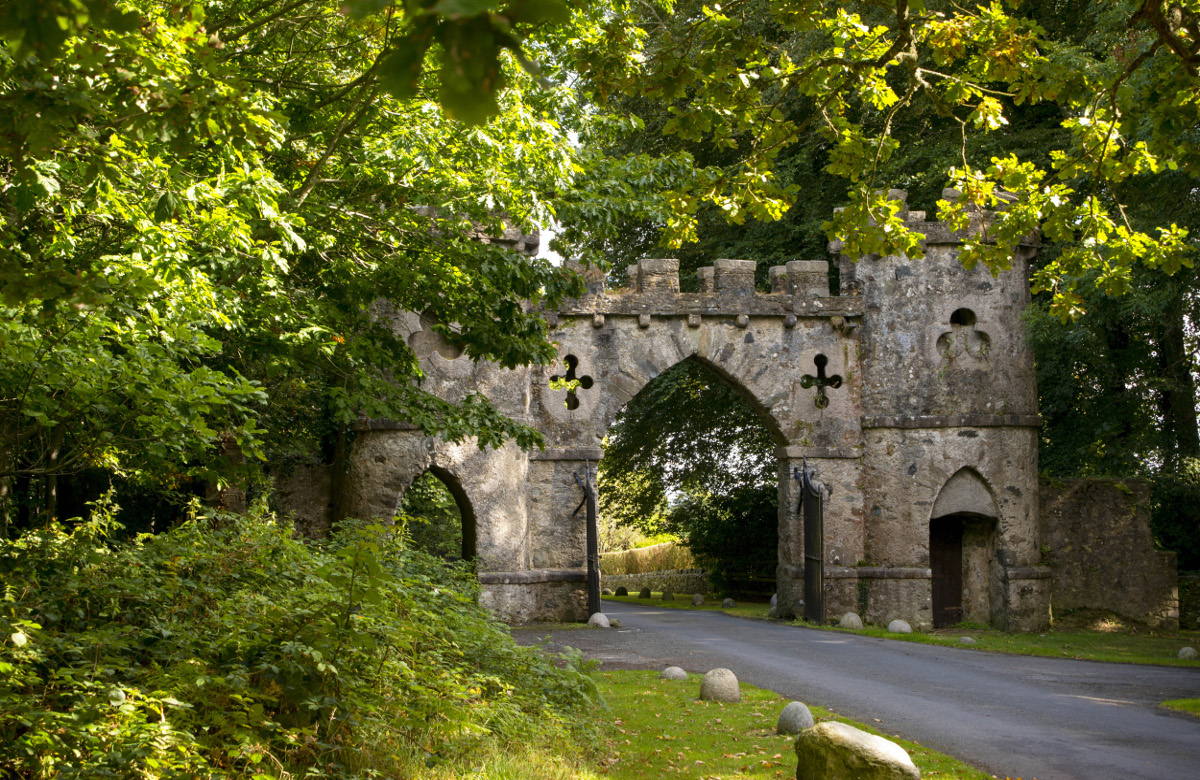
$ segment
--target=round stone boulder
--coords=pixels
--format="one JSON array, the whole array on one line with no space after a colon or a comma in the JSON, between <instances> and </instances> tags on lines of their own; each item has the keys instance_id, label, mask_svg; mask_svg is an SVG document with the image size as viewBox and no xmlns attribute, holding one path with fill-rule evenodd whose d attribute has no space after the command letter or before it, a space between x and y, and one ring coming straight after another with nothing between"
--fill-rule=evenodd
<instances>
[{"instance_id":1,"label":"round stone boulder","mask_svg":"<svg viewBox=\"0 0 1200 780\"><path fill-rule=\"evenodd\" d=\"M669 666L663 670L663 671L660 675L660 680L677 681L687 680L687 673L682 668L675 666Z\"/></svg>"},{"instance_id":2,"label":"round stone boulder","mask_svg":"<svg viewBox=\"0 0 1200 780\"><path fill-rule=\"evenodd\" d=\"M777 723L777 735L797 735L814 725L814 718L806 705L798 701L792 701L782 710Z\"/></svg>"},{"instance_id":3,"label":"round stone boulder","mask_svg":"<svg viewBox=\"0 0 1200 780\"><path fill-rule=\"evenodd\" d=\"M604 588L602 591L602 595L613 595L613 591L612 590L608 588Z\"/></svg>"},{"instance_id":4,"label":"round stone boulder","mask_svg":"<svg viewBox=\"0 0 1200 780\"><path fill-rule=\"evenodd\" d=\"M643 587L639 592L638 598L647 599L651 597L651 590L647 587Z\"/></svg>"},{"instance_id":5,"label":"round stone boulder","mask_svg":"<svg viewBox=\"0 0 1200 780\"><path fill-rule=\"evenodd\" d=\"M976 641L973 637L967 636L962 636L958 638L958 643L965 645L975 645Z\"/></svg>"},{"instance_id":6,"label":"round stone boulder","mask_svg":"<svg viewBox=\"0 0 1200 780\"><path fill-rule=\"evenodd\" d=\"M894 619L888 624L887 629L889 633L912 634L912 629L908 622L901 619Z\"/></svg>"},{"instance_id":7,"label":"round stone boulder","mask_svg":"<svg viewBox=\"0 0 1200 780\"><path fill-rule=\"evenodd\" d=\"M707 672L702 681L699 696L700 700L730 703L740 702L740 690L737 678L731 670L724 668L718 668Z\"/></svg>"},{"instance_id":8,"label":"round stone boulder","mask_svg":"<svg viewBox=\"0 0 1200 780\"><path fill-rule=\"evenodd\" d=\"M661 601L674 601L674 596L673 592L669 591L664 591L661 595Z\"/></svg>"},{"instance_id":9,"label":"round stone boulder","mask_svg":"<svg viewBox=\"0 0 1200 780\"><path fill-rule=\"evenodd\" d=\"M692 606L702 606L704 603L704 596L700 594L693 594L691 601Z\"/></svg>"},{"instance_id":10,"label":"round stone boulder","mask_svg":"<svg viewBox=\"0 0 1200 780\"><path fill-rule=\"evenodd\" d=\"M609 620L610 628L617 629L621 627L621 624L619 620L615 618L610 618Z\"/></svg>"},{"instance_id":11,"label":"round stone boulder","mask_svg":"<svg viewBox=\"0 0 1200 780\"><path fill-rule=\"evenodd\" d=\"M624 586L620 586L616 589L615 594L617 596L628 596L628 589Z\"/></svg>"},{"instance_id":12,"label":"round stone boulder","mask_svg":"<svg viewBox=\"0 0 1200 780\"><path fill-rule=\"evenodd\" d=\"M607 629L610 628L610 621L604 613L598 612L591 615L588 621L588 626Z\"/></svg>"},{"instance_id":13,"label":"round stone boulder","mask_svg":"<svg viewBox=\"0 0 1200 780\"><path fill-rule=\"evenodd\" d=\"M1189 646L1185 646L1178 651L1177 658L1181 660L1196 660L1200 655L1195 648Z\"/></svg>"},{"instance_id":14,"label":"round stone boulder","mask_svg":"<svg viewBox=\"0 0 1200 780\"><path fill-rule=\"evenodd\" d=\"M853 778L857 780L920 780L920 773L905 750L894 742L839 722L827 721L806 730L797 736L794 746L798 760L796 778Z\"/></svg>"},{"instance_id":15,"label":"round stone boulder","mask_svg":"<svg viewBox=\"0 0 1200 780\"><path fill-rule=\"evenodd\" d=\"M722 602L722 608L731 608L736 607L736 603L734 599L730 598L725 598Z\"/></svg>"},{"instance_id":16,"label":"round stone boulder","mask_svg":"<svg viewBox=\"0 0 1200 780\"><path fill-rule=\"evenodd\" d=\"M856 613L848 612L841 617L838 624L840 628L858 630L863 628L863 623L861 618Z\"/></svg>"}]
</instances>

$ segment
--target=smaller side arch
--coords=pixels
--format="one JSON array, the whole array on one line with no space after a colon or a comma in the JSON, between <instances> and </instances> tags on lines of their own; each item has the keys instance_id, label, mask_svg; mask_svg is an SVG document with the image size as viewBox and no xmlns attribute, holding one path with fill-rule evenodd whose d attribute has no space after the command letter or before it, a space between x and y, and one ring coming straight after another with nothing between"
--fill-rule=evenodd
<instances>
[{"instance_id":1,"label":"smaller side arch","mask_svg":"<svg viewBox=\"0 0 1200 780\"><path fill-rule=\"evenodd\" d=\"M397 499L396 512L399 512L405 501L410 488L423 476L427 474L435 478L443 486L453 499L460 518L461 532L461 543L460 556L463 561L474 561L477 555L477 525L474 510L466 491L453 472L434 463L429 463L426 468L415 476Z\"/></svg>"},{"instance_id":2,"label":"smaller side arch","mask_svg":"<svg viewBox=\"0 0 1200 780\"><path fill-rule=\"evenodd\" d=\"M462 484L452 472L431 462L428 470L444 484L454 499L462 519L462 560L467 561L473 561L477 556L477 524L473 507Z\"/></svg>"}]
</instances>

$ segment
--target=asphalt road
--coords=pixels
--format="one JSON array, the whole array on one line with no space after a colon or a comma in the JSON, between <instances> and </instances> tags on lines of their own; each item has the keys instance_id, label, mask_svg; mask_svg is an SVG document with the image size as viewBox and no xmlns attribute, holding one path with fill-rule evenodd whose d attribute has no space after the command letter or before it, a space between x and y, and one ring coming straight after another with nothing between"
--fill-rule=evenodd
<instances>
[{"instance_id":1,"label":"asphalt road","mask_svg":"<svg viewBox=\"0 0 1200 780\"><path fill-rule=\"evenodd\" d=\"M698 674L720 666L732 669L741 681L832 710L883 729L962 759L999 777L1050 780L1181 780L1200 777L1200 719L1169 714L1155 705L1164 700L1200 696L1200 670L1019 656L885 640L736 618L715 612L675 610L605 601L604 612L622 623L620 630L570 630L552 637L553 643L576 647L608 668L660 668L675 664ZM519 642L532 643L546 635L545 629L514 630Z\"/></svg>"}]
</instances>

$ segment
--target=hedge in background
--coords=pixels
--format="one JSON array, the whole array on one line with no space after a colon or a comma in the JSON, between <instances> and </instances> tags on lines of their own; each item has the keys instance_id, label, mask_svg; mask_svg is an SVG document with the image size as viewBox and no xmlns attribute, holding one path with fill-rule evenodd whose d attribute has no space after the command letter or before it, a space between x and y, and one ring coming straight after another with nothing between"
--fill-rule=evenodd
<instances>
[{"instance_id":1,"label":"hedge in background","mask_svg":"<svg viewBox=\"0 0 1200 780\"><path fill-rule=\"evenodd\" d=\"M627 574L637 574L690 569L698 568L689 548L674 542L668 542L652 546L620 552L608 553L601 556L600 567L602 575L616 576Z\"/></svg>"}]
</instances>

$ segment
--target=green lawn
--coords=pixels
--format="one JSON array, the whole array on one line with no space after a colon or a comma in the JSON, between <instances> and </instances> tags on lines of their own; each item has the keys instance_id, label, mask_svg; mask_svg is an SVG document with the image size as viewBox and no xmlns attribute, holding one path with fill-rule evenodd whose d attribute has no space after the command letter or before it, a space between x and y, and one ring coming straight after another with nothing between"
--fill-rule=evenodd
<instances>
[{"instance_id":1,"label":"green lawn","mask_svg":"<svg viewBox=\"0 0 1200 780\"><path fill-rule=\"evenodd\" d=\"M603 600L609 600L624 603L666 608L688 610L719 611L741 617L766 619L771 605L764 602L738 602L734 608L721 608L721 598L707 597L704 606L692 606L691 602L692 594L675 594L675 598L670 601L662 601L660 592L653 592L649 599L638 598L636 593L628 596L603 596Z\"/></svg>"},{"instance_id":2,"label":"green lawn","mask_svg":"<svg viewBox=\"0 0 1200 780\"><path fill-rule=\"evenodd\" d=\"M1014 634L988 629L975 628L945 629L929 633L914 633L910 635L891 634L884 629L872 626L856 631L834 628L828 630L896 640L948 646L963 647L959 637L970 636L977 642L969 649L1029 655L1114 662L1200 667L1200 660L1187 661L1176 659L1176 653L1185 645L1200 647L1200 632L1192 631L1167 632L1129 627L1078 626L1068 623L1065 629L1054 628L1039 634Z\"/></svg>"},{"instance_id":3,"label":"green lawn","mask_svg":"<svg viewBox=\"0 0 1200 780\"><path fill-rule=\"evenodd\" d=\"M1181 711L1200 716L1200 698L1194 698L1190 699L1179 699L1162 702L1162 706L1172 709Z\"/></svg>"},{"instance_id":4,"label":"green lawn","mask_svg":"<svg viewBox=\"0 0 1200 780\"><path fill-rule=\"evenodd\" d=\"M793 624L893 640L1019 654L1115 662L1200 667L1200 660L1184 661L1176 658L1179 649L1186 645L1200 649L1200 631L1170 631L1151 629L1100 612L1081 612L1058 620L1052 629L1040 634L1013 634L976 626L965 626L926 633L893 634L880 627L871 626L855 631L797 621ZM766 619L769 605L764 603L740 603L732 609L722 609L718 599L709 599L704 606L692 607L689 596L678 595L673 601L663 602L659 593L654 593L651 598L604 596L607 600L665 608L721 611L741 617ZM976 641L974 645L961 645L959 638L968 635Z\"/></svg>"},{"instance_id":5,"label":"green lawn","mask_svg":"<svg viewBox=\"0 0 1200 780\"><path fill-rule=\"evenodd\" d=\"M592 708L575 727L575 737L551 736L532 746L515 749L484 733L466 741L458 750L426 765L414 760L411 775L432 780L651 780L666 777L689 778L695 780L772 780L795 777L796 765L792 738L775 734L776 719L788 700L772 692L741 684L742 701L733 705L697 701L702 675L689 674L687 681L660 681L658 671L609 671L592 673L603 702ZM900 743L909 753L925 779L989 780L990 776L959 761L888 733L886 723L866 725L839 717L825 709L809 705L816 721L839 720Z\"/></svg>"},{"instance_id":6,"label":"green lawn","mask_svg":"<svg viewBox=\"0 0 1200 780\"><path fill-rule=\"evenodd\" d=\"M664 777L773 780L794 777L796 764L792 737L775 735L777 717L789 700L774 693L741 684L742 701L734 705L697 701L701 675L689 675L688 681L659 681L657 671L610 671L597 674L599 688L610 708L610 758L601 761L600 774L619 780L647 780ZM865 725L839 717L822 708L809 705L816 720L840 720L897 742L909 752L924 778L964 778L972 780L987 780L991 776L952 758L888 734L885 724Z\"/></svg>"}]
</instances>

